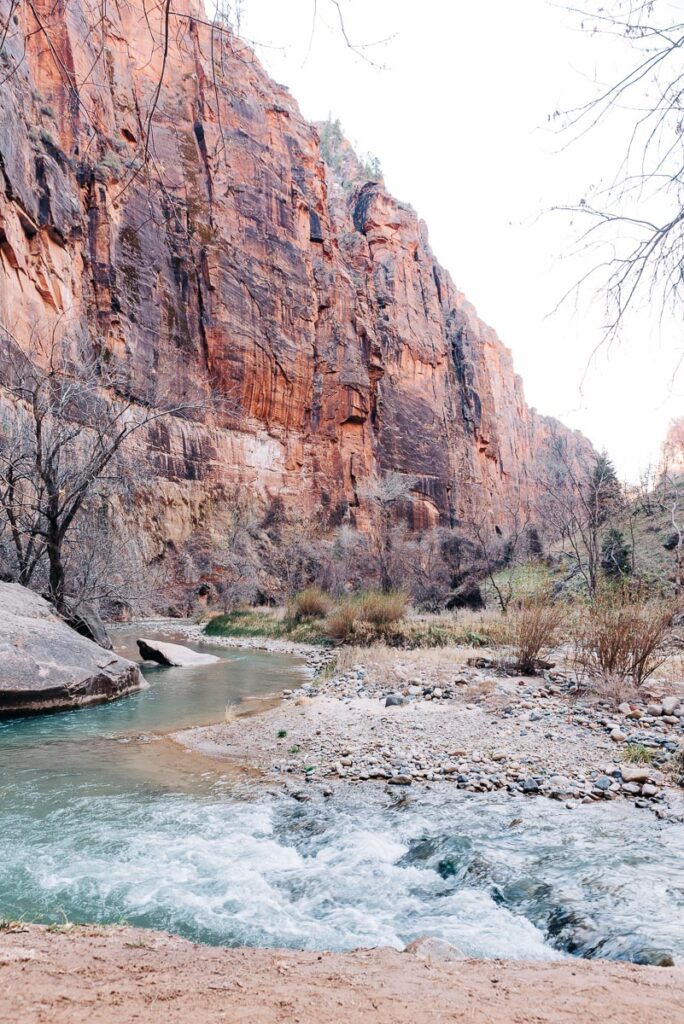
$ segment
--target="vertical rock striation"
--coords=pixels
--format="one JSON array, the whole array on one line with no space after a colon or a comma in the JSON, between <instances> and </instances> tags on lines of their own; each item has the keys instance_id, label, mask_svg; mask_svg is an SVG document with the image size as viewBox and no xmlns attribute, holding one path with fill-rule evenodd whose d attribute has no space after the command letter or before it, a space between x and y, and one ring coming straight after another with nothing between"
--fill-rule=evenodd
<instances>
[{"instance_id":1,"label":"vertical rock striation","mask_svg":"<svg viewBox=\"0 0 684 1024\"><path fill-rule=\"evenodd\" d=\"M228 32L212 29L196 0L171 3L166 54L164 6L143 9L141 0L103 6L98 0L36 0L31 6L0 0L0 16L11 19L0 58L0 319L26 347L34 331L84 333L126 370L130 394L142 400L150 391L221 388L230 398L228 411L157 427L153 439L154 500L140 516L159 538L183 539L196 523L203 494L215 483L237 479L291 502L349 504L352 516L359 516L358 484L379 471L397 470L416 477L415 525L463 520L476 514L504 523L513 505L532 502L540 482L554 472L552 439L560 433L575 460L592 455L588 441L528 409L508 351L476 314L431 253L424 224L348 155L346 176L325 166L317 128L305 121L287 90L271 81L248 48Z\"/></svg>"}]
</instances>

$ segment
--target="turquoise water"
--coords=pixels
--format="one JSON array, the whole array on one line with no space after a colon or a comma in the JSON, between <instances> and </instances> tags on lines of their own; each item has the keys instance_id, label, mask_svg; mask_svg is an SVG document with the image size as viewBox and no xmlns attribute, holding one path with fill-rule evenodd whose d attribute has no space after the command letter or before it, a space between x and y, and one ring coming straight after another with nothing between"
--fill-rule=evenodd
<instances>
[{"instance_id":1,"label":"turquoise water","mask_svg":"<svg viewBox=\"0 0 684 1024\"><path fill-rule=\"evenodd\" d=\"M162 734L182 726L220 720L228 704L298 684L302 670L294 659L261 653L197 647L221 653L220 663L191 670L151 669L149 690L103 707L0 724L0 916L44 921L117 922L167 929L202 942L341 949L364 945L402 945L421 934L439 935L473 955L547 959L572 954L656 962L664 953L684 961L684 827L660 824L653 815L621 802L568 810L553 801L466 794L444 787L411 791L401 803L382 786L344 788L327 800L312 786L312 801L303 804L232 777L221 763L189 755Z\"/></svg>"}]
</instances>

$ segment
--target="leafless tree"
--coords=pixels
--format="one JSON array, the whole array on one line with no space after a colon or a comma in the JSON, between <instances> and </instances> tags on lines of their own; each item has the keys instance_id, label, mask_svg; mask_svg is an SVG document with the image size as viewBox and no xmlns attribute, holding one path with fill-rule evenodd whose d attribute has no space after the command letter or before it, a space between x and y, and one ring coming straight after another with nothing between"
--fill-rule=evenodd
<instances>
[{"instance_id":1,"label":"leafless tree","mask_svg":"<svg viewBox=\"0 0 684 1024\"><path fill-rule=\"evenodd\" d=\"M371 532L370 536L371 552L377 565L379 582L381 590L386 593L390 592L397 583L391 570L393 557L394 523L394 515L399 505L411 503L412 497L411 493L416 484L415 478L396 471L392 471L370 479L358 488L358 495L369 507L371 522Z\"/></svg>"},{"instance_id":2,"label":"leafless tree","mask_svg":"<svg viewBox=\"0 0 684 1024\"><path fill-rule=\"evenodd\" d=\"M418 531L403 539L403 543L398 546L398 554L407 587L417 607L430 612L436 612L443 608L451 593L454 571L450 555L453 549L452 532L444 528L436 527L428 530Z\"/></svg>"},{"instance_id":3,"label":"leafless tree","mask_svg":"<svg viewBox=\"0 0 684 1024\"><path fill-rule=\"evenodd\" d=\"M467 531L473 540L475 557L479 574L486 577L495 595L502 613L506 614L514 596L513 576L500 574L502 569L511 568L520 554L524 541L526 541L531 520L528 508L524 505L519 504L506 510L507 529L505 533L500 527L493 525L489 516L485 514L471 520L467 525Z\"/></svg>"},{"instance_id":4,"label":"leafless tree","mask_svg":"<svg viewBox=\"0 0 684 1024\"><path fill-rule=\"evenodd\" d=\"M539 481L540 497L537 515L552 535L561 540L573 560L574 568L581 576L590 594L595 595L597 590L601 563L601 540L604 527L623 506L622 492L611 463L605 453L598 455L592 466L577 463L569 451L566 439L558 434L552 440L552 451L557 469L554 477L550 481L545 477Z\"/></svg>"},{"instance_id":5,"label":"leafless tree","mask_svg":"<svg viewBox=\"0 0 684 1024\"><path fill-rule=\"evenodd\" d=\"M291 597L301 590L318 581L323 565L323 544L325 519L318 507L312 509L286 510L283 503L279 500L272 504L263 523L263 536L261 546L261 560L270 583L273 597Z\"/></svg>"},{"instance_id":6,"label":"leafless tree","mask_svg":"<svg viewBox=\"0 0 684 1024\"><path fill-rule=\"evenodd\" d=\"M176 417L187 417L206 409L212 398L208 392L178 395L156 383L142 402L129 396L127 375L89 339L54 333L47 338L35 333L28 352L21 348L8 330L0 328L0 374L5 428L0 438L0 530L5 536L5 554L11 553L18 582L31 586L45 569L47 593L60 612L80 596L74 592L78 578L81 592L92 589L96 562L112 576L111 549L107 553L97 544L113 502L124 493L125 476L122 456L126 450L129 463L150 454L149 429L154 423ZM138 452L130 448L134 439L140 442ZM75 542L78 537L90 542L79 547ZM78 575L71 567L79 564Z\"/></svg>"},{"instance_id":7,"label":"leafless tree","mask_svg":"<svg viewBox=\"0 0 684 1024\"><path fill-rule=\"evenodd\" d=\"M680 5L657 0L605 0L567 8L579 21L583 32L624 40L627 63L614 80L597 86L597 94L576 108L551 114L571 139L612 126L613 132L624 131L624 146L616 155L616 165L611 178L589 188L578 202L561 208L581 217L585 225L580 236L580 247L595 254L595 261L578 285L597 279L607 298L606 338L616 335L626 313L643 299L663 312L678 309L682 298L684 251L684 206L682 202L684 183L684 22Z\"/></svg>"}]
</instances>

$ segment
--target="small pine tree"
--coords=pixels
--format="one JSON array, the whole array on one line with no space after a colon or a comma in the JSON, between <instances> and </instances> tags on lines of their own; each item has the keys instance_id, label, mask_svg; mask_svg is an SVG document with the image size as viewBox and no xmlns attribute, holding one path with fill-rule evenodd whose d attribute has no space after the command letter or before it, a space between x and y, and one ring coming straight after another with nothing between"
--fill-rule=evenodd
<instances>
[{"instance_id":1,"label":"small pine tree","mask_svg":"<svg viewBox=\"0 0 684 1024\"><path fill-rule=\"evenodd\" d=\"M614 526L607 531L602 544L601 553L601 566L606 576L616 579L631 574L631 547L626 541L623 532Z\"/></svg>"},{"instance_id":2,"label":"small pine tree","mask_svg":"<svg viewBox=\"0 0 684 1024\"><path fill-rule=\"evenodd\" d=\"M614 465L604 450L597 457L588 485L588 504L591 516L596 526L604 525L610 517L621 508L623 502L622 489Z\"/></svg>"},{"instance_id":3,"label":"small pine tree","mask_svg":"<svg viewBox=\"0 0 684 1024\"><path fill-rule=\"evenodd\" d=\"M528 553L534 559L541 559L544 553L541 539L537 527L532 524L527 531Z\"/></svg>"},{"instance_id":4,"label":"small pine tree","mask_svg":"<svg viewBox=\"0 0 684 1024\"><path fill-rule=\"evenodd\" d=\"M344 133L340 120L330 118L322 125L320 133L320 149L324 160L333 169L339 170L340 166L341 155L344 139Z\"/></svg>"}]
</instances>

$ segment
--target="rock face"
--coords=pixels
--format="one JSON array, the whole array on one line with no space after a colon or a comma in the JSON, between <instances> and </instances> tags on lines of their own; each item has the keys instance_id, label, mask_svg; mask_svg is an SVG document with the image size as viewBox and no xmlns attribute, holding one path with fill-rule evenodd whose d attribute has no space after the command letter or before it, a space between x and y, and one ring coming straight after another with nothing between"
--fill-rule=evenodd
<instances>
[{"instance_id":1,"label":"rock face","mask_svg":"<svg viewBox=\"0 0 684 1024\"><path fill-rule=\"evenodd\" d=\"M214 663L220 660L217 656L198 653L182 645L140 638L137 642L142 658L167 666L190 667Z\"/></svg>"},{"instance_id":2,"label":"rock face","mask_svg":"<svg viewBox=\"0 0 684 1024\"><path fill-rule=\"evenodd\" d=\"M664 441L661 448L660 463L658 469L660 475L667 474L674 477L681 476L684 471L684 418L678 418L671 421Z\"/></svg>"},{"instance_id":3,"label":"rock face","mask_svg":"<svg viewBox=\"0 0 684 1024\"><path fill-rule=\"evenodd\" d=\"M136 665L102 648L74 631L55 615L47 601L17 584L0 583L0 717L67 709L115 699L142 689L146 684Z\"/></svg>"},{"instance_id":4,"label":"rock face","mask_svg":"<svg viewBox=\"0 0 684 1024\"><path fill-rule=\"evenodd\" d=\"M212 488L238 479L267 499L278 494L293 505L321 503L363 524L362 482L377 472L396 470L415 477L414 525L462 522L476 514L502 526L519 503L530 503L556 470L553 447L559 436L575 463L592 455L588 441L528 409L508 351L480 318L430 252L425 224L350 158L335 174L322 159L318 130L304 120L289 92L269 79L247 47L227 32L212 29L196 0L174 1L167 57L163 63L163 5L143 14L140 0L108 7L105 18L92 0L33 6L0 0L0 18L12 16L2 52L0 114L0 319L25 348L34 331L85 333L127 372L131 397L141 399L150 389L203 390L217 384L229 397L229 411L161 424L151 431L153 494L136 512L136 528L149 534L159 554L168 542L181 543L205 516Z\"/></svg>"}]
</instances>

